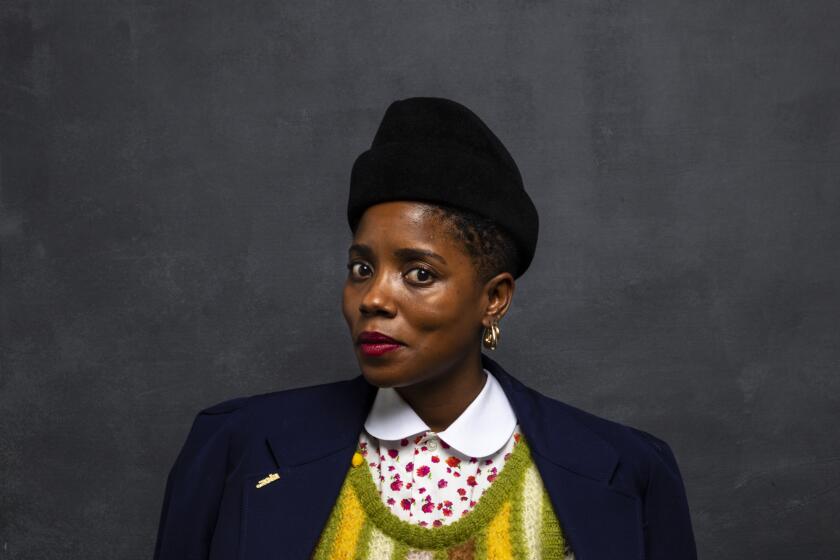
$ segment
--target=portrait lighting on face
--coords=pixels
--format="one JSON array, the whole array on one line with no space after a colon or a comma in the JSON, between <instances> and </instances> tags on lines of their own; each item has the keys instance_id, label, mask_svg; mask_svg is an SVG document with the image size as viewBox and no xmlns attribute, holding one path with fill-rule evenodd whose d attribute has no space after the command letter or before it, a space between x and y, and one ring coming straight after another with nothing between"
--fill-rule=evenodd
<instances>
[{"instance_id":1,"label":"portrait lighting on face","mask_svg":"<svg viewBox=\"0 0 840 560\"><path fill-rule=\"evenodd\" d=\"M398 201L375 204L364 213L349 251L348 275L345 283L343 313L348 324L362 371L371 383L386 387L411 385L446 373L463 363L469 355L479 352L485 316L500 316L512 296L513 282L511 274L503 274L486 285L479 280L475 262L439 215L423 203Z\"/></svg>"}]
</instances>

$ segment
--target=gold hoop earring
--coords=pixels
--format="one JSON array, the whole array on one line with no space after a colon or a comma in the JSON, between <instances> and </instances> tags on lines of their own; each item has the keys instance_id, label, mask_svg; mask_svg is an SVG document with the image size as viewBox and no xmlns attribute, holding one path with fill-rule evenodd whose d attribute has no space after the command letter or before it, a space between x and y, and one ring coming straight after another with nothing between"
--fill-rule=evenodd
<instances>
[{"instance_id":1,"label":"gold hoop earring","mask_svg":"<svg viewBox=\"0 0 840 560\"><path fill-rule=\"evenodd\" d=\"M500 330L498 324L498 320L494 318L489 328L485 326L483 337L483 346L491 350L495 350L497 346L500 333Z\"/></svg>"}]
</instances>

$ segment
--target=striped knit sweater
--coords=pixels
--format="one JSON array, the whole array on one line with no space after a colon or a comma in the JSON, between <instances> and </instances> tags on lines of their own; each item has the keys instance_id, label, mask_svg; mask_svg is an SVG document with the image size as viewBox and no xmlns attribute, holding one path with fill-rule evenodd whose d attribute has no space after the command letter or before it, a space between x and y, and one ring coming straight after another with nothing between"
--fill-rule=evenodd
<instances>
[{"instance_id":1,"label":"striped knit sweater","mask_svg":"<svg viewBox=\"0 0 840 560\"><path fill-rule=\"evenodd\" d=\"M364 560L391 560L414 559L418 560L527 559L558 559L573 560L573 553L569 548L524 438L517 443L495 481L484 493L470 513L448 525L436 527L423 527L400 519L383 504L369 470L355 457L313 556L315 560L357 559Z\"/></svg>"}]
</instances>

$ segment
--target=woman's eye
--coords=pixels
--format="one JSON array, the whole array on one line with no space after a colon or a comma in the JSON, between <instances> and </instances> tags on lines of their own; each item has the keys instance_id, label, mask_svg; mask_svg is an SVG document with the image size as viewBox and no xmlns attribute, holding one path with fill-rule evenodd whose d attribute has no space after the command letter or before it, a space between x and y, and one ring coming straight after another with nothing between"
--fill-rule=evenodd
<instances>
[{"instance_id":1,"label":"woman's eye","mask_svg":"<svg viewBox=\"0 0 840 560\"><path fill-rule=\"evenodd\" d=\"M367 264L359 262L352 262L347 265L348 270L350 271L351 275L364 277L370 274L370 268Z\"/></svg>"},{"instance_id":2,"label":"woman's eye","mask_svg":"<svg viewBox=\"0 0 840 560\"><path fill-rule=\"evenodd\" d=\"M434 275L430 270L423 268L417 267L410 270L405 276L411 276L411 278L415 283L426 284L430 283L434 279Z\"/></svg>"}]
</instances>

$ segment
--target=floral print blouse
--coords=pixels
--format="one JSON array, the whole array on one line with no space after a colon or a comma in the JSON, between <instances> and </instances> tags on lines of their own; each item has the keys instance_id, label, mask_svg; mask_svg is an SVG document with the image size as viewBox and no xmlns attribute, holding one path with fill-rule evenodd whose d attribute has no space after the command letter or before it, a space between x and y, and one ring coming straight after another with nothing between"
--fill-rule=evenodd
<instances>
[{"instance_id":1,"label":"floral print blouse","mask_svg":"<svg viewBox=\"0 0 840 560\"><path fill-rule=\"evenodd\" d=\"M518 424L513 433L503 447L491 455L483 457L472 457L465 455L449 445L434 432L428 430L412 437L399 440L380 440L363 431L360 437L359 448L368 465L372 477L379 489L382 500L394 514L406 521L422 526L439 526L448 524L469 513L500 472L520 435Z\"/></svg>"},{"instance_id":2,"label":"floral print blouse","mask_svg":"<svg viewBox=\"0 0 840 560\"><path fill-rule=\"evenodd\" d=\"M359 439L358 446L385 505L402 520L426 527L446 525L459 519L470 512L501 471L517 440L521 437L517 419L502 387L490 372L485 369L486 381L481 391L459 416L443 431L436 434L392 388L379 388Z\"/></svg>"}]
</instances>

